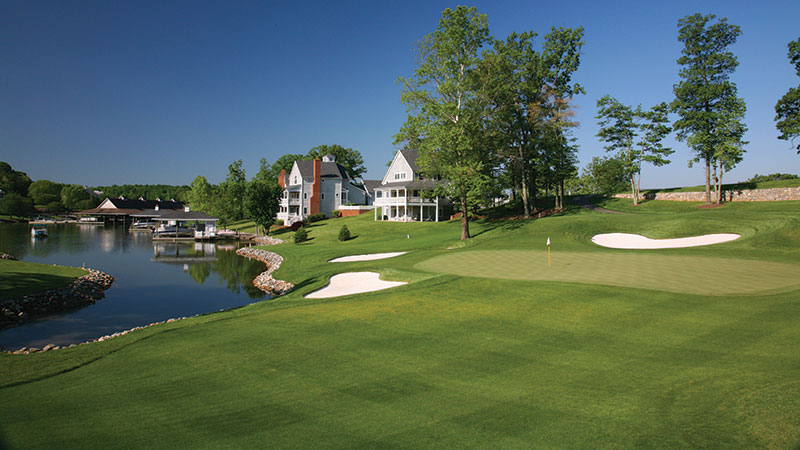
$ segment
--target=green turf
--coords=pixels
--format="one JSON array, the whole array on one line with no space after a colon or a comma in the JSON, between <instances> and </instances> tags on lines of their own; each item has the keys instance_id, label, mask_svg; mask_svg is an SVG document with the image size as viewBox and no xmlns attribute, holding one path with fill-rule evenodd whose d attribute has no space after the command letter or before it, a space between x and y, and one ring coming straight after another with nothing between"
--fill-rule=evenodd
<instances>
[{"instance_id":1,"label":"green turf","mask_svg":"<svg viewBox=\"0 0 800 450\"><path fill-rule=\"evenodd\" d=\"M551 256L549 265L547 251L515 250L486 250L444 254L414 265L421 270L473 277L498 278L523 280L560 281L642 288L673 292L706 295L754 295L800 289L800 266L794 264L752 260L692 256L662 255L629 250L615 253L563 252L556 250Z\"/></svg>"},{"instance_id":2,"label":"green turf","mask_svg":"<svg viewBox=\"0 0 800 450\"><path fill-rule=\"evenodd\" d=\"M77 268L8 260L0 260L0 299L18 298L28 294L39 292L68 285L73 282L76 278L86 274L83 270Z\"/></svg>"},{"instance_id":3,"label":"green turf","mask_svg":"<svg viewBox=\"0 0 800 450\"><path fill-rule=\"evenodd\" d=\"M705 261L730 267L800 267L800 202L783 202L678 212L674 211L610 215L569 208L565 214L532 221L486 221L473 225L474 240L458 242L459 223L374 223L369 216L323 221L309 226L309 243L271 246L286 259L274 276L297 283L295 292L273 301L148 328L109 341L41 354L0 357L0 447L27 448L145 447L150 448L466 448L608 448L798 448L800 439L800 289L729 295ZM743 238L723 245L636 253L655 265L699 264L691 276L713 283L712 295L671 292L670 285L638 287L441 274L445 261L434 265L437 272L420 269L438 258L499 273L498 261L487 264L481 253L496 253L502 262L513 251L542 265L547 236L554 242L554 269L568 254L592 259L612 271L641 270L625 251L601 248L588 241L595 233L634 232L658 239L716 232L738 232ZM301 296L324 285L333 273L376 270L386 279L411 281L408 285L383 291L325 300L306 300ZM331 264L325 261L338 255L409 250L407 255L376 261ZM347 224L355 238L344 243L336 240L341 224ZM576 260L585 275L599 269ZM527 262L512 269L525 272Z\"/></svg>"}]
</instances>

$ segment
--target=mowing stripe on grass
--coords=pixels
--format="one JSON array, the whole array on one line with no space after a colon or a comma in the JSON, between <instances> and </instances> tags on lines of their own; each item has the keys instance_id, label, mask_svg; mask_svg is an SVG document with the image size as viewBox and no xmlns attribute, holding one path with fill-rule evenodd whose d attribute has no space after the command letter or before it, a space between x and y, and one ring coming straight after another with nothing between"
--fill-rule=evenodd
<instances>
[{"instance_id":1,"label":"mowing stripe on grass","mask_svg":"<svg viewBox=\"0 0 800 450\"><path fill-rule=\"evenodd\" d=\"M760 295L787 291L800 288L800 265L765 261L689 256L643 254L639 253L557 252L553 254L551 268L545 251L519 250L489 250L485 251L468 251L444 254L416 264L416 268L427 271L473 277L575 282L650 289L671 292L705 295Z\"/></svg>"}]
</instances>

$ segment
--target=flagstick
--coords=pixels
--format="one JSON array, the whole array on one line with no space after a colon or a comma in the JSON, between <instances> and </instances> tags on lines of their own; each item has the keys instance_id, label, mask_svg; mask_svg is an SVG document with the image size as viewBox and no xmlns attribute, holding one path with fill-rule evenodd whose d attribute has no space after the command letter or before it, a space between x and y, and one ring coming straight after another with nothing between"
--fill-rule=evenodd
<instances>
[{"instance_id":1,"label":"flagstick","mask_svg":"<svg viewBox=\"0 0 800 450\"><path fill-rule=\"evenodd\" d=\"M551 267L551 261L550 250L550 246L548 246L548 266Z\"/></svg>"}]
</instances>

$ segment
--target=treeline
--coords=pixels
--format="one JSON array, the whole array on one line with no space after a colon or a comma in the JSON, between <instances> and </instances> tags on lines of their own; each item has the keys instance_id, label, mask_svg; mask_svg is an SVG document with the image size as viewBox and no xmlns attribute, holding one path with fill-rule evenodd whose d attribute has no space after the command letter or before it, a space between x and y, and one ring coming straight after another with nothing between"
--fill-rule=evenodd
<instances>
[{"instance_id":1,"label":"treeline","mask_svg":"<svg viewBox=\"0 0 800 450\"><path fill-rule=\"evenodd\" d=\"M221 183L217 185L210 184L204 176L198 175L192 182L186 196L192 210L201 211L219 218L222 225L235 221L251 219L267 233L277 214L282 189L277 182L277 177L273 176L274 169L262 157L259 172L249 182L242 166L242 161L238 160L229 165L227 178Z\"/></svg>"},{"instance_id":2,"label":"treeline","mask_svg":"<svg viewBox=\"0 0 800 450\"><path fill-rule=\"evenodd\" d=\"M573 97L586 92L572 77L579 66L583 44L583 28L554 27L539 41L533 31L509 34L504 40L490 36L487 17L473 8L460 6L444 10L437 29L417 43L418 66L411 77L399 79L403 87L401 101L408 106L409 116L395 137L395 145L419 151L418 163L428 176L437 175L449 181L437 189L437 194L450 197L462 213L462 239L469 238L469 216L481 202L486 204L504 188L521 201L523 213L528 218L541 192L554 193L556 208L563 207L563 195L567 190L615 191L627 184L637 202L643 164L659 166L670 163L668 157L673 151L661 143L671 132L695 153L690 162L704 165L707 203L713 200L719 203L723 176L741 162L745 149L745 104L730 78L739 62L730 49L741 33L740 28L712 15L690 14L678 21L678 39L683 45L678 61L680 81L673 86L674 98L647 108L625 104L606 94L598 102L599 138L611 156L594 159L578 178L576 151L572 130L577 126ZM783 140L800 136L800 88L793 89L776 104L776 121ZM789 44L789 57L800 73L800 40ZM677 115L674 123L667 115Z\"/></svg>"},{"instance_id":3,"label":"treeline","mask_svg":"<svg viewBox=\"0 0 800 450\"><path fill-rule=\"evenodd\" d=\"M166 201L172 199L183 202L188 201L187 194L190 189L189 185L178 185L148 184L144 185L138 184L115 185L108 186L97 186L92 189L102 191L104 197L117 198L122 196L135 199L141 197L150 200L154 200L158 198Z\"/></svg>"},{"instance_id":4,"label":"treeline","mask_svg":"<svg viewBox=\"0 0 800 450\"><path fill-rule=\"evenodd\" d=\"M2 190L0 201L0 213L12 216L26 216L36 211L45 211L55 213L61 213L93 208L99 203L99 199L93 197L85 187L80 185L58 183L48 180L31 181L26 173L14 170L7 162L0 162L0 190Z\"/></svg>"},{"instance_id":5,"label":"treeline","mask_svg":"<svg viewBox=\"0 0 800 450\"><path fill-rule=\"evenodd\" d=\"M283 170L288 176L295 161L304 160L320 159L327 155L332 155L337 163L343 166L352 179L361 178L367 169L363 166L363 158L359 151L335 144L312 147L307 154L284 154L271 164L263 157L260 161L259 172L248 182L241 160L234 161L228 168L228 174L225 180L218 185L210 184L205 176L199 175L194 179L185 194L186 201L190 203L191 209L208 213L217 217L224 223L249 219L266 230L273 223L277 215L282 188L278 185L277 179Z\"/></svg>"}]
</instances>

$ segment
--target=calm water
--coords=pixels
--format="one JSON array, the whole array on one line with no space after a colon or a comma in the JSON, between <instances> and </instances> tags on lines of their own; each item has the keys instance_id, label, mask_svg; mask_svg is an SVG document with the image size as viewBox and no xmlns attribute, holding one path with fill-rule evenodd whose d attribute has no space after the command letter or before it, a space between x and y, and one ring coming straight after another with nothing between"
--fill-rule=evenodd
<instances>
[{"instance_id":1,"label":"calm water","mask_svg":"<svg viewBox=\"0 0 800 450\"><path fill-rule=\"evenodd\" d=\"M249 304L269 296L253 286L251 281L265 268L263 263L243 258L235 254L237 243L180 243L152 242L148 232L131 232L121 227L81 226L72 224L48 225L49 238L32 240L28 225L0 224L0 252L9 253L24 261L72 266L86 266L106 272L116 278L113 284L105 293L105 297L94 304L70 313L51 316L13 328L0 331L0 347L10 350L26 347L42 347L48 343L63 345L82 342L123 330L173 318L195 315Z\"/></svg>"}]
</instances>

